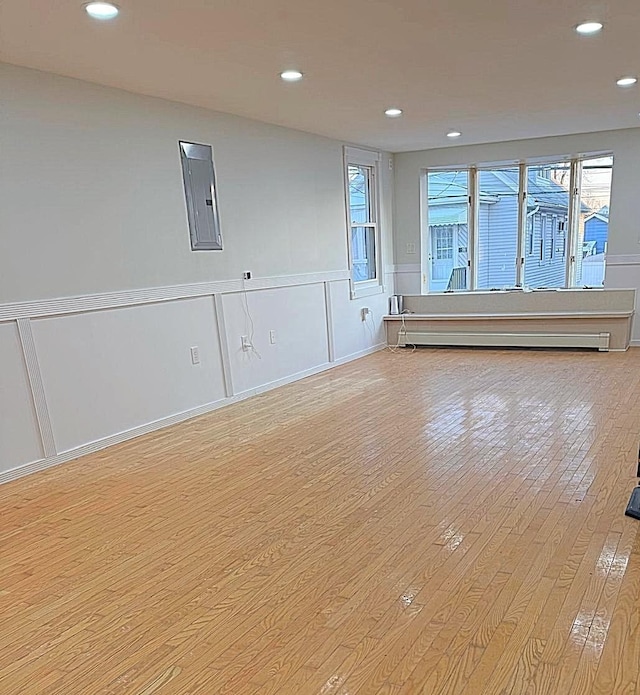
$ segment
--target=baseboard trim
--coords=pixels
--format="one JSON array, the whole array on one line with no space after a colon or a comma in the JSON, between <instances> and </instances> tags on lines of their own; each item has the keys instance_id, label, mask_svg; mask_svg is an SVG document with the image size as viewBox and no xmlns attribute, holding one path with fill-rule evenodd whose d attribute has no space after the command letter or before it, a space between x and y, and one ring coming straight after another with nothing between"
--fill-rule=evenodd
<instances>
[{"instance_id":1,"label":"baseboard trim","mask_svg":"<svg viewBox=\"0 0 640 695\"><path fill-rule=\"evenodd\" d=\"M321 373L334 367L339 366L374 353L385 348L386 344L381 343L360 351L348 355L331 362L327 362L317 366L271 382L262 385L257 387L240 392L233 397L239 401L289 384L307 377Z\"/></svg>"},{"instance_id":2,"label":"baseboard trim","mask_svg":"<svg viewBox=\"0 0 640 695\"><path fill-rule=\"evenodd\" d=\"M67 462L129 440L164 428L213 411L231 402L233 399L222 399L139 426L109 436L34 462L14 468L0 474L0 484Z\"/></svg>"},{"instance_id":3,"label":"baseboard trim","mask_svg":"<svg viewBox=\"0 0 640 695\"><path fill-rule=\"evenodd\" d=\"M333 362L327 362L312 368L241 392L233 396L212 402L100 439L70 450L13 468L0 474L0 484L4 484L99 451L109 447L168 427L214 411L221 408L322 372L376 352L385 348L387 344L378 344L367 349L345 356Z\"/></svg>"},{"instance_id":4,"label":"baseboard trim","mask_svg":"<svg viewBox=\"0 0 640 695\"><path fill-rule=\"evenodd\" d=\"M352 361L379 351L386 349L387 345L386 343L380 343L371 347L345 356L336 360L333 364L338 365L345 364Z\"/></svg>"},{"instance_id":5,"label":"baseboard trim","mask_svg":"<svg viewBox=\"0 0 640 695\"><path fill-rule=\"evenodd\" d=\"M629 344L630 347L640 347L640 340L631 340Z\"/></svg>"}]
</instances>

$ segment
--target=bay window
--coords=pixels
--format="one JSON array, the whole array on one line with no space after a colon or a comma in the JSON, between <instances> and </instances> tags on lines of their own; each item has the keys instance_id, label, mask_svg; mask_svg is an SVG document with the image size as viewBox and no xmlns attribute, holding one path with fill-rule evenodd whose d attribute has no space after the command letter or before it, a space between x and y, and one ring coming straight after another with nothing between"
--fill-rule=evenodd
<instances>
[{"instance_id":1,"label":"bay window","mask_svg":"<svg viewBox=\"0 0 640 695\"><path fill-rule=\"evenodd\" d=\"M464 290L534 289L572 287L603 287L607 240L613 158L609 156L570 158L506 166L478 166L425 172L423 192L422 246L422 266L423 292L448 292Z\"/></svg>"}]
</instances>

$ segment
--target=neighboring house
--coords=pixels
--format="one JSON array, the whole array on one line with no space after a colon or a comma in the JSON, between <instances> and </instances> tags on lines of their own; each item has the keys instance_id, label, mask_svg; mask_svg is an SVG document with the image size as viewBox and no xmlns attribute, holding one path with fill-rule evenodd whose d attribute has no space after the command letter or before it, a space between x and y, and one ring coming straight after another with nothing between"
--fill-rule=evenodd
<instances>
[{"instance_id":1,"label":"neighboring house","mask_svg":"<svg viewBox=\"0 0 640 695\"><path fill-rule=\"evenodd\" d=\"M581 273L579 280L582 285L593 287L604 286L605 274L605 255L607 250L609 219L609 209L607 205L596 212L591 211L584 219L584 234L583 255Z\"/></svg>"},{"instance_id":2,"label":"neighboring house","mask_svg":"<svg viewBox=\"0 0 640 695\"><path fill-rule=\"evenodd\" d=\"M608 208L602 208L600 211L591 213L585 218L584 227L584 242L595 242L595 254L601 254L606 253L606 249L607 245L609 220L608 215Z\"/></svg>"},{"instance_id":3,"label":"neighboring house","mask_svg":"<svg viewBox=\"0 0 640 695\"><path fill-rule=\"evenodd\" d=\"M477 285L480 290L515 286L516 272L518 212L518 172L514 169L483 170L479 173L478 250ZM464 289L466 285L466 271L468 255L468 197L466 172L443 171L428 173L428 209L430 290ZM529 173L525 246L523 250L525 262L524 285L531 287L555 287L564 285L569 197L568 191L539 171L531 169ZM582 212L586 213L589 209L583 206Z\"/></svg>"}]
</instances>

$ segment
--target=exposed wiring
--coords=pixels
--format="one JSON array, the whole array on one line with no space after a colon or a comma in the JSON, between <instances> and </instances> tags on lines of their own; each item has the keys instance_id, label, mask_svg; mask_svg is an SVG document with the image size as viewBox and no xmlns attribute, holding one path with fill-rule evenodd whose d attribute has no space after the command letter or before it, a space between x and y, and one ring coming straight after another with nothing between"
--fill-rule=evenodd
<instances>
[{"instance_id":1,"label":"exposed wiring","mask_svg":"<svg viewBox=\"0 0 640 695\"><path fill-rule=\"evenodd\" d=\"M406 339L407 330L405 318L405 315L411 313L409 310L404 310L401 314L401 326L398 332L397 342L395 346L387 346L387 348L390 352L395 353L399 351L401 347L407 347L405 342L405 346L401 346L401 339L404 335ZM411 353L412 354L416 351L416 347L414 344Z\"/></svg>"},{"instance_id":2,"label":"exposed wiring","mask_svg":"<svg viewBox=\"0 0 640 695\"><path fill-rule=\"evenodd\" d=\"M254 340L255 328L253 319L249 308L247 291L244 276L242 282L242 304L244 313L247 320L246 326L247 326L249 335L248 338L248 343L250 352L256 355L258 359L262 359L260 354L256 348L255 349Z\"/></svg>"},{"instance_id":3,"label":"exposed wiring","mask_svg":"<svg viewBox=\"0 0 640 695\"><path fill-rule=\"evenodd\" d=\"M365 316L365 324L369 333L371 337L371 341L372 347L375 343L375 338L374 331L376 327L375 322L373 311L370 308ZM369 325L368 318L371 317L372 325Z\"/></svg>"}]
</instances>

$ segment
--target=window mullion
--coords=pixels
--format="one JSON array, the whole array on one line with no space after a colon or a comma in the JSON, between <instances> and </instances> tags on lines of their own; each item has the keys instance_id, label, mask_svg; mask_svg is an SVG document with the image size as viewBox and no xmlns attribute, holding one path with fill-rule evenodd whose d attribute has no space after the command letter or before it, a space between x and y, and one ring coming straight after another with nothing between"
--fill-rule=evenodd
<instances>
[{"instance_id":1,"label":"window mullion","mask_svg":"<svg viewBox=\"0 0 640 695\"><path fill-rule=\"evenodd\" d=\"M478 251L479 209L479 198L478 171L476 167L470 167L468 177L469 186L468 231L468 268L469 276L467 286L469 290L477 290L477 284Z\"/></svg>"},{"instance_id":2,"label":"window mullion","mask_svg":"<svg viewBox=\"0 0 640 695\"><path fill-rule=\"evenodd\" d=\"M574 159L571 161L569 195L569 208L568 233L566 242L568 250L566 257L566 286L569 287L575 286L578 254L583 252L577 246L579 237L578 228L579 221L580 189L580 182L582 174L582 161Z\"/></svg>"},{"instance_id":3,"label":"window mullion","mask_svg":"<svg viewBox=\"0 0 640 695\"><path fill-rule=\"evenodd\" d=\"M527 165L524 163L520 163L519 168L518 201L518 215L516 265L516 276L515 287L522 287L524 283L524 272L525 254L524 252L526 240L527 229Z\"/></svg>"}]
</instances>

